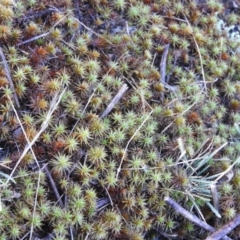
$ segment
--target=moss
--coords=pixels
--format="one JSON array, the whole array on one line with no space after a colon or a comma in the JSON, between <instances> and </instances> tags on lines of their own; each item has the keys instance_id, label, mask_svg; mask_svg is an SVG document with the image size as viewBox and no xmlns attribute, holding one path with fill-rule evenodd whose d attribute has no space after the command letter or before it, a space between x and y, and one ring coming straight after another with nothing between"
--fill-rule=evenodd
<instances>
[{"instance_id":1,"label":"moss","mask_svg":"<svg viewBox=\"0 0 240 240\"><path fill-rule=\"evenodd\" d=\"M27 2L19 1L16 6L11 1L5 0L0 3L0 41L8 68L3 65L0 69L0 158L4 158L3 173L9 175L15 166L12 176L16 183L6 185L0 192L5 209L0 227L2 236L13 239L21 238L33 227L33 235L55 232L55 239L66 239L71 225L74 237L97 239L144 239L153 231L160 228L169 233L178 232L185 236L192 235L198 237L199 229L174 214L162 199L168 195L178 200L182 206L192 212L199 211L205 216L204 203L198 201L203 195L207 202L212 199L207 190L210 183L209 177L213 177L227 169L231 163L226 163L221 159L237 159L240 151L238 140L239 106L238 43L227 37L225 33L215 29L220 16L215 13L225 10L220 2L210 0L201 6L197 2L164 0L158 1L144 1L134 0L130 3L123 0L105 1L54 1L37 3L33 0ZM232 182L220 184L218 190L221 194L219 201L223 210L221 224L235 216L237 201L235 195L238 185L238 164L233 169L234 174ZM34 154L29 151L25 153L18 166L16 165L27 144L24 133L20 128L19 119L29 140L32 142L47 121L47 127L33 145ZM125 83L128 89L105 118L100 117ZM225 18L228 24L236 24L238 12L228 14ZM56 103L57 96L64 92L61 100L49 117L49 111ZM231 140L230 144L219 151L218 147ZM2 175L0 180L4 183L11 180ZM189 200L194 193L196 206ZM205 158L213 153L212 163ZM46 163L49 168L50 177L45 172ZM11 197L14 192L21 193L19 197ZM54 184L47 188L48 180ZM13 83L9 84L9 72ZM162 238L159 230L156 237ZM206 185L199 184L200 178ZM50 2L54 8L48 9ZM166 44L170 47L166 53ZM180 220L182 224L175 224Z\"/></svg>"}]
</instances>

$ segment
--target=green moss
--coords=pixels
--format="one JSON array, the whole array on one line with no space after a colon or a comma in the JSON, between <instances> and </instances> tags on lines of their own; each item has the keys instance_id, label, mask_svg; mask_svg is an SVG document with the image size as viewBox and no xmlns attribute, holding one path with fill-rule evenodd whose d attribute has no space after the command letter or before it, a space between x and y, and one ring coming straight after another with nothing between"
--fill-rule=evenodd
<instances>
[{"instance_id":1,"label":"green moss","mask_svg":"<svg viewBox=\"0 0 240 240\"><path fill-rule=\"evenodd\" d=\"M66 239L69 235L69 226L74 227L73 238L105 239L110 238L145 239L154 228L160 227L167 232L181 232L185 237L190 235L198 237L198 228L174 214L174 210L168 207L162 198L167 195L174 198L185 208L194 213L199 212L205 217L204 203L212 199L208 190L209 178L226 170L231 163L218 162L223 158L233 161L239 156L238 130L239 116L238 111L239 77L237 73L239 68L237 51L239 43L229 40L221 31L217 33L215 26L221 16L215 14L223 10L222 2L209 0L201 7L195 2L163 0L159 1L144 1L134 0L129 3L123 0L105 1L94 0L75 6L74 1L52 1L53 10L50 15L44 2L38 7L35 0L17 2L18 9L7 1L0 2L0 41L13 84L8 83L9 77L4 63L0 69L0 126L1 146L0 157L4 175L0 179L4 185L15 165L18 169L10 176L17 182L0 189L4 218L0 224L2 238L21 239L33 227L34 236L43 230L50 235L54 231L56 239ZM218 190L221 194L220 204L224 209L220 225L235 217L237 200L231 197L238 189L238 163L233 168L234 175L232 181L220 185ZM20 163L16 165L27 144L24 134L20 131L19 118L31 142L43 126L47 127L32 146L35 156L29 151L25 153ZM128 89L105 118L100 117L125 83ZM234 24L238 18L238 13L226 15L228 24ZM56 97L64 91L63 97L49 117L49 111L56 103ZM220 146L228 141L232 142L219 151ZM50 176L43 170L48 164ZM204 192L206 200L199 201ZM195 204L189 200L194 194ZM16 117L12 103L18 112ZM214 164L209 163L210 155ZM9 215L15 219L14 225ZM232 205L226 206L231 199ZM53 9L62 9L59 13ZM165 47L169 44L168 53Z\"/></svg>"}]
</instances>

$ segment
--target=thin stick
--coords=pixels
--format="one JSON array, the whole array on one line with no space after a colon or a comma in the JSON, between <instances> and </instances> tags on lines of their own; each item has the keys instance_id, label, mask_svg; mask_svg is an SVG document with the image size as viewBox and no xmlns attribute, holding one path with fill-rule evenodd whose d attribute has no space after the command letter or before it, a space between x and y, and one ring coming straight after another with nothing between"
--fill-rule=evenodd
<instances>
[{"instance_id":1,"label":"thin stick","mask_svg":"<svg viewBox=\"0 0 240 240\"><path fill-rule=\"evenodd\" d=\"M164 52L163 52L160 64L160 68L161 82L164 86L165 85L166 71L167 56L169 51L170 44L167 44L164 49ZM165 93L161 92L160 100L163 101L164 99L164 94Z\"/></svg>"},{"instance_id":2,"label":"thin stick","mask_svg":"<svg viewBox=\"0 0 240 240\"><path fill-rule=\"evenodd\" d=\"M195 207L197 211L203 220L204 223L206 223L206 221L200 209L197 204L196 205L195 199L192 193L187 190L185 190L187 195L193 204L193 207ZM193 216L195 216L194 214Z\"/></svg>"},{"instance_id":3,"label":"thin stick","mask_svg":"<svg viewBox=\"0 0 240 240\"><path fill-rule=\"evenodd\" d=\"M217 189L216 184L211 184L210 188L212 196L213 201L213 205L215 209L219 212L219 197Z\"/></svg>"},{"instance_id":4,"label":"thin stick","mask_svg":"<svg viewBox=\"0 0 240 240\"><path fill-rule=\"evenodd\" d=\"M89 27L88 27L84 24L78 19L75 17L73 17L78 23L86 29L94 34L99 37L105 40L111 45L113 45L113 43L99 34L94 31ZM62 12L56 8L57 7L52 6L53 9L57 9L57 11Z\"/></svg>"},{"instance_id":5,"label":"thin stick","mask_svg":"<svg viewBox=\"0 0 240 240\"><path fill-rule=\"evenodd\" d=\"M119 174L121 171L122 166L123 162L125 156L130 143L131 143L132 140L136 135L148 119L151 115L153 111L152 107L150 112L144 120L140 125L132 136L127 143L125 147L124 152L119 165L118 170L117 168L116 181L118 178Z\"/></svg>"},{"instance_id":6,"label":"thin stick","mask_svg":"<svg viewBox=\"0 0 240 240\"><path fill-rule=\"evenodd\" d=\"M223 226L211 235L209 237L208 236L206 240L218 240L223 239L225 235L229 233L240 224L240 214L238 214L234 219Z\"/></svg>"},{"instance_id":7,"label":"thin stick","mask_svg":"<svg viewBox=\"0 0 240 240\"><path fill-rule=\"evenodd\" d=\"M111 197L107 189L107 188L104 187L105 190L107 194L110 201L110 205L113 206L113 202Z\"/></svg>"},{"instance_id":8,"label":"thin stick","mask_svg":"<svg viewBox=\"0 0 240 240\"><path fill-rule=\"evenodd\" d=\"M41 34L37 36L35 36L31 38L21 42L16 45L19 46L20 46L25 44L36 40L43 37L47 36L50 32L46 32L46 33Z\"/></svg>"},{"instance_id":9,"label":"thin stick","mask_svg":"<svg viewBox=\"0 0 240 240\"><path fill-rule=\"evenodd\" d=\"M229 143L227 142L225 142L225 143L220 146L220 147L213 151L210 155L206 156L205 160L206 158L206 162L207 160L212 158L212 156L213 158L215 154L216 154ZM199 165L198 167L196 167L193 173L197 171L199 169Z\"/></svg>"},{"instance_id":10,"label":"thin stick","mask_svg":"<svg viewBox=\"0 0 240 240\"><path fill-rule=\"evenodd\" d=\"M26 20L27 18L27 20L37 18L44 17L52 13L58 11L55 9L49 8L47 9L42 11L36 12L38 11L29 11L29 13L28 14L23 16L22 18L18 18L17 20L18 22L22 22Z\"/></svg>"},{"instance_id":11,"label":"thin stick","mask_svg":"<svg viewBox=\"0 0 240 240\"><path fill-rule=\"evenodd\" d=\"M164 49L161 60L160 65L160 69L161 81L164 85L165 82L166 72L166 67L167 57L169 50L170 44L167 44Z\"/></svg>"},{"instance_id":12,"label":"thin stick","mask_svg":"<svg viewBox=\"0 0 240 240\"><path fill-rule=\"evenodd\" d=\"M236 161L235 159L235 162L224 171L223 172L219 174L218 178L213 181L217 184L220 179L225 175L232 170L233 166L238 162L239 162L240 158L239 156L239 159L238 157Z\"/></svg>"},{"instance_id":13,"label":"thin stick","mask_svg":"<svg viewBox=\"0 0 240 240\"><path fill-rule=\"evenodd\" d=\"M178 117L183 115L192 108L193 108L193 106L197 104L198 100L199 99L195 100L196 101L185 110L180 114L179 113ZM173 126L174 121L173 121L161 131L161 134L165 132L172 124ZM199 98L202 93L202 89L200 93L199 94Z\"/></svg>"},{"instance_id":14,"label":"thin stick","mask_svg":"<svg viewBox=\"0 0 240 240\"><path fill-rule=\"evenodd\" d=\"M182 207L176 202L172 199L170 197L166 196L164 199L169 205L175 209L175 211L179 213L186 218L197 225L206 230L211 232L215 232L215 228L211 226L194 215L186 210ZM230 240L230 238L226 236L222 236L222 239L226 240Z\"/></svg>"},{"instance_id":15,"label":"thin stick","mask_svg":"<svg viewBox=\"0 0 240 240\"><path fill-rule=\"evenodd\" d=\"M75 0L73 1L75 5L75 9L77 9L75 11L77 16L79 20L79 21L83 21L83 17L80 9L79 2L78 0ZM83 27L82 24L81 27ZM80 29L79 29L80 31L82 30Z\"/></svg>"},{"instance_id":16,"label":"thin stick","mask_svg":"<svg viewBox=\"0 0 240 240\"><path fill-rule=\"evenodd\" d=\"M143 106L145 102L151 110L150 112L140 125L131 137L127 143L124 149L124 152L121 159L118 169L117 168L116 180L118 180L119 173L121 172L123 161L125 157L127 150L129 146L129 145L133 139L140 130L145 123L151 115L153 111L153 110L149 103L144 99L142 99L143 104ZM140 93L140 97L142 98L143 97ZM131 84L134 88L136 91L136 88Z\"/></svg>"},{"instance_id":17,"label":"thin stick","mask_svg":"<svg viewBox=\"0 0 240 240\"><path fill-rule=\"evenodd\" d=\"M50 105L50 108L48 113L44 122L42 123L41 128L39 131L30 143L28 143L24 149L19 159L15 165L9 177L6 182L6 186L7 185L9 181L10 181L14 174L18 166L26 154L29 150L30 149L31 149L33 145L37 140L42 133L48 126L48 124L53 113L57 107L60 102L61 99L66 90L65 88L60 95L58 99L57 100L57 96L58 98L57 93L54 97ZM20 124L21 126L21 121ZM10 101L11 103L11 100Z\"/></svg>"},{"instance_id":18,"label":"thin stick","mask_svg":"<svg viewBox=\"0 0 240 240\"><path fill-rule=\"evenodd\" d=\"M20 240L25 240L27 236L28 236L30 232L26 233Z\"/></svg>"},{"instance_id":19,"label":"thin stick","mask_svg":"<svg viewBox=\"0 0 240 240\"><path fill-rule=\"evenodd\" d=\"M103 199L98 199L96 205L97 211L99 211L104 207L108 205L109 205L110 201L110 198L101 198Z\"/></svg>"},{"instance_id":20,"label":"thin stick","mask_svg":"<svg viewBox=\"0 0 240 240\"><path fill-rule=\"evenodd\" d=\"M89 235L89 232L87 232L87 234L85 238L83 239L86 240L87 240Z\"/></svg>"},{"instance_id":21,"label":"thin stick","mask_svg":"<svg viewBox=\"0 0 240 240\"><path fill-rule=\"evenodd\" d=\"M103 39L111 45L113 45L113 43L99 34L94 31L90 28L88 27L76 18L74 16L74 20L75 18L79 23L79 24L85 28L86 29L90 31L99 37Z\"/></svg>"},{"instance_id":22,"label":"thin stick","mask_svg":"<svg viewBox=\"0 0 240 240\"><path fill-rule=\"evenodd\" d=\"M1 47L0 48L0 56L1 56L5 71L6 71L7 78L10 85L10 87L13 92L14 99L18 108L20 108L19 100L18 99L17 95L15 91L15 89L10 73L10 69L8 65L5 57Z\"/></svg>"},{"instance_id":23,"label":"thin stick","mask_svg":"<svg viewBox=\"0 0 240 240\"><path fill-rule=\"evenodd\" d=\"M70 234L71 238L71 240L74 240L73 231L72 232L72 227L69 227Z\"/></svg>"},{"instance_id":24,"label":"thin stick","mask_svg":"<svg viewBox=\"0 0 240 240\"><path fill-rule=\"evenodd\" d=\"M68 16L66 15L64 15L60 20L51 27L50 31L47 32L31 38L17 44L16 45L16 46L20 46L30 42L34 41L38 39L46 36L49 35L54 28Z\"/></svg>"},{"instance_id":25,"label":"thin stick","mask_svg":"<svg viewBox=\"0 0 240 240\"><path fill-rule=\"evenodd\" d=\"M159 14L160 17L165 18L171 19L183 22L187 22L187 21L179 18L166 16L160 15ZM166 29L167 29L167 28L166 27Z\"/></svg>"},{"instance_id":26,"label":"thin stick","mask_svg":"<svg viewBox=\"0 0 240 240\"><path fill-rule=\"evenodd\" d=\"M173 233L168 233L160 231L158 232L163 236L168 239L175 239L179 237L179 234Z\"/></svg>"},{"instance_id":27,"label":"thin stick","mask_svg":"<svg viewBox=\"0 0 240 240\"><path fill-rule=\"evenodd\" d=\"M207 151L208 151L209 147L210 149L213 143L213 138L206 149L202 152L201 153L202 148L203 150L206 144L210 139L208 137L202 144L197 151L196 151L194 156L199 157L203 156Z\"/></svg>"},{"instance_id":28,"label":"thin stick","mask_svg":"<svg viewBox=\"0 0 240 240\"><path fill-rule=\"evenodd\" d=\"M205 222L201 220L197 217L186 210L182 207L176 202L172 199L170 197L166 196L164 199L170 206L174 208L176 212L180 213L180 214L192 222L206 230L212 232L216 231L215 230L212 226L209 225Z\"/></svg>"},{"instance_id":29,"label":"thin stick","mask_svg":"<svg viewBox=\"0 0 240 240\"><path fill-rule=\"evenodd\" d=\"M44 167L45 171L45 172L47 176L51 186L53 190L55 195L59 202L61 207L62 207L63 209L64 205L62 201L59 193L56 186L54 181L52 177L50 172L49 171L47 166Z\"/></svg>"},{"instance_id":30,"label":"thin stick","mask_svg":"<svg viewBox=\"0 0 240 240\"><path fill-rule=\"evenodd\" d=\"M37 166L39 170L38 174L38 178L36 190L34 201L34 205L33 209L32 220L34 217L36 212L37 202L38 193L40 184L40 173L41 171L40 166L38 162L37 158L32 148L32 146L27 135L23 126L21 122L18 114L12 102L11 98L9 98L10 102L11 105L15 114L19 124L23 132L28 145L30 146L30 149L31 151ZM33 230L34 226L33 225L33 221L31 225L30 235L29 239L31 240L32 238ZM14 172L12 170L12 172L11 174ZM11 175L9 176L11 177Z\"/></svg>"},{"instance_id":31,"label":"thin stick","mask_svg":"<svg viewBox=\"0 0 240 240\"><path fill-rule=\"evenodd\" d=\"M194 42L196 46L197 51L199 56L201 68L201 69L203 80L205 92L207 90L206 85L205 73L204 71L202 58L198 44L194 35L194 32L192 35ZM191 24L189 22L186 16L184 16L186 21L188 25L192 28Z\"/></svg>"},{"instance_id":32,"label":"thin stick","mask_svg":"<svg viewBox=\"0 0 240 240\"><path fill-rule=\"evenodd\" d=\"M128 88L127 84L123 84L123 85L119 90L118 92L112 100L108 105L106 109L104 111L100 116L101 119L105 117L111 112L114 107L119 101L127 90Z\"/></svg>"}]
</instances>

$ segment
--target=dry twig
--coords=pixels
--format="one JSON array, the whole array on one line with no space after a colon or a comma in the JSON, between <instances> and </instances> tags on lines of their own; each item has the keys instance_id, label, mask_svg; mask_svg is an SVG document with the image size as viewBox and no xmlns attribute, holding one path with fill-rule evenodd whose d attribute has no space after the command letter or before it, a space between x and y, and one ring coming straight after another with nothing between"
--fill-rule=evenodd
<instances>
[{"instance_id":1,"label":"dry twig","mask_svg":"<svg viewBox=\"0 0 240 240\"><path fill-rule=\"evenodd\" d=\"M171 44L167 44L164 49L164 52L163 52L160 64L160 68L161 82L164 86L165 84L166 73L167 57L168 53L170 45ZM162 91L161 96L161 101L165 100L164 99L164 94Z\"/></svg>"},{"instance_id":2,"label":"dry twig","mask_svg":"<svg viewBox=\"0 0 240 240\"><path fill-rule=\"evenodd\" d=\"M55 111L66 89L65 88L59 96L56 94L51 103L49 111L46 117L46 120L42 123L41 128L31 142L30 143L27 137L26 139L28 143L24 149L19 159L15 165L9 176L9 177L6 182L6 186L10 180L13 176L17 168L24 157L29 150L31 150L31 149L34 144L38 139L40 136L48 126L48 124L54 111ZM26 134L22 125L19 118L19 122L25 136L26 138ZM16 117L18 117L17 113L13 105L13 103L12 106L15 111ZM11 99L10 98L10 103L12 103L11 101Z\"/></svg>"},{"instance_id":3,"label":"dry twig","mask_svg":"<svg viewBox=\"0 0 240 240\"><path fill-rule=\"evenodd\" d=\"M203 66L202 56L199 48L198 44L194 35L194 32L192 35L197 51L199 56L201 68L201 71L203 79L203 83L205 91L207 90L206 83L205 74ZM185 15L185 19L188 25L192 28L192 27L188 20L186 16Z\"/></svg>"},{"instance_id":4,"label":"dry twig","mask_svg":"<svg viewBox=\"0 0 240 240\"><path fill-rule=\"evenodd\" d=\"M81 23L83 21L83 17L80 9L79 1L77 0L72 1L74 2L75 6L75 11L78 19ZM83 26L81 24L81 28L78 30L82 31Z\"/></svg>"},{"instance_id":5,"label":"dry twig","mask_svg":"<svg viewBox=\"0 0 240 240\"><path fill-rule=\"evenodd\" d=\"M179 213L186 218L200 227L208 231L213 232L215 231L215 228L211 226L205 222L201 220L196 216L189 212L172 199L170 197L166 196L164 199L169 205L175 209L175 211ZM223 240L229 240L232 239L224 235L222 237ZM209 238L208 240L210 240Z\"/></svg>"},{"instance_id":6,"label":"dry twig","mask_svg":"<svg viewBox=\"0 0 240 240\"><path fill-rule=\"evenodd\" d=\"M219 197L217 189L216 184L211 184L210 188L212 196L213 201L213 205L215 209L219 212Z\"/></svg>"},{"instance_id":7,"label":"dry twig","mask_svg":"<svg viewBox=\"0 0 240 240\"><path fill-rule=\"evenodd\" d=\"M122 167L122 166L127 150L129 146L129 145L133 139L140 130L142 127L146 122L151 115L153 111L152 107L145 101L148 106L150 107L151 111L149 113L137 129L131 137L127 143L124 149L124 152L121 159L119 166L117 170L116 179L117 181L120 171L121 173Z\"/></svg>"},{"instance_id":8,"label":"dry twig","mask_svg":"<svg viewBox=\"0 0 240 240\"><path fill-rule=\"evenodd\" d=\"M55 27L67 17L67 15L64 15L60 20L51 27L50 31L47 32L39 35L37 36L35 36L31 38L21 42L17 44L16 45L16 46L20 46L30 42L34 41L38 39L46 36L50 34Z\"/></svg>"},{"instance_id":9,"label":"dry twig","mask_svg":"<svg viewBox=\"0 0 240 240\"><path fill-rule=\"evenodd\" d=\"M226 238L224 236L229 233L240 224L240 214L238 214L234 219L223 226L215 232L208 237L207 238L206 240L218 240Z\"/></svg>"},{"instance_id":10,"label":"dry twig","mask_svg":"<svg viewBox=\"0 0 240 240\"><path fill-rule=\"evenodd\" d=\"M52 177L50 172L49 171L47 166L45 166L44 169L48 179L53 190L55 195L58 200L61 207L63 208L64 206L63 201L62 203L61 197L56 186L54 181Z\"/></svg>"},{"instance_id":11,"label":"dry twig","mask_svg":"<svg viewBox=\"0 0 240 240\"><path fill-rule=\"evenodd\" d=\"M164 85L165 81L166 73L166 69L167 57L169 50L170 44L167 44L164 49L164 52L163 52L160 64L160 69L161 81Z\"/></svg>"},{"instance_id":12,"label":"dry twig","mask_svg":"<svg viewBox=\"0 0 240 240\"><path fill-rule=\"evenodd\" d=\"M14 99L16 104L19 109L20 106L19 101L17 95L15 91L15 89L10 73L10 69L8 65L5 57L1 47L0 48L0 56L1 56L4 67L8 81L10 85L10 87L13 92Z\"/></svg>"},{"instance_id":13,"label":"dry twig","mask_svg":"<svg viewBox=\"0 0 240 240\"><path fill-rule=\"evenodd\" d=\"M127 84L123 84L123 85L119 90L118 92L112 100L108 105L106 109L104 111L100 116L101 119L107 116L111 111L114 107L119 101L127 90L128 88Z\"/></svg>"}]
</instances>

